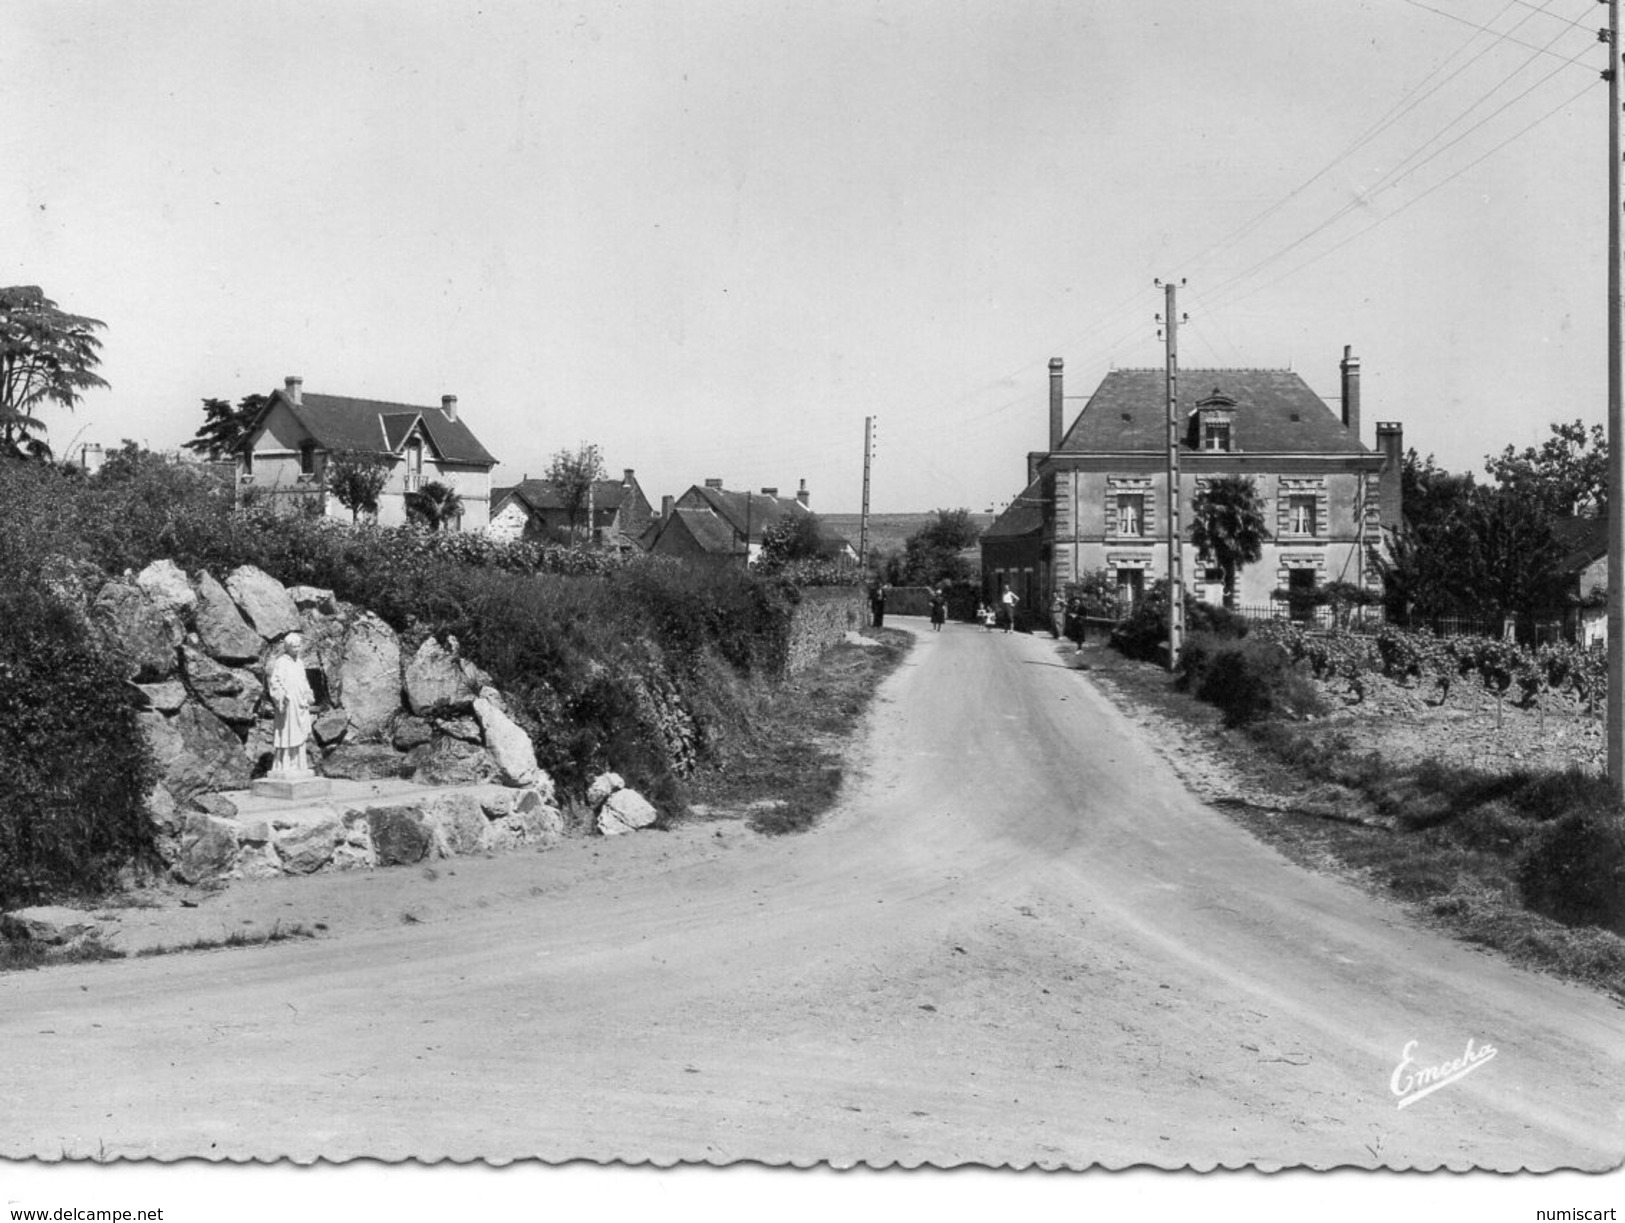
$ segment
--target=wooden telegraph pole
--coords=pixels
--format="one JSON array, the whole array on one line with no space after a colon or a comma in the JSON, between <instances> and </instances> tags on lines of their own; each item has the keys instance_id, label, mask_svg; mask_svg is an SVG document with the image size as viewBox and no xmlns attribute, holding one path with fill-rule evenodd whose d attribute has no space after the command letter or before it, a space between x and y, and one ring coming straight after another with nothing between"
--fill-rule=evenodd
<instances>
[{"instance_id":1,"label":"wooden telegraph pole","mask_svg":"<svg viewBox=\"0 0 1625 1223\"><path fill-rule=\"evenodd\" d=\"M873 450L873 416L866 416L865 422L862 496L862 504L860 520L859 566L860 572L866 567L870 505L871 459Z\"/></svg>"},{"instance_id":2,"label":"wooden telegraph pole","mask_svg":"<svg viewBox=\"0 0 1625 1223\"><path fill-rule=\"evenodd\" d=\"M1607 698L1606 703L1607 773L1616 808L1625 808L1625 413L1622 409L1621 257L1621 119L1619 31L1619 0L1605 0L1609 7L1609 25L1603 40L1608 44L1609 65L1604 75L1608 83L1609 133L1608 400L1608 473Z\"/></svg>"},{"instance_id":3,"label":"wooden telegraph pole","mask_svg":"<svg viewBox=\"0 0 1625 1223\"><path fill-rule=\"evenodd\" d=\"M1164 333L1166 348L1167 440L1167 496L1168 596L1167 621L1169 671L1177 670L1183 647L1184 612L1183 538L1181 509L1180 430L1178 403L1177 331L1179 320L1176 299L1176 285L1171 282L1164 285L1165 299Z\"/></svg>"}]
</instances>

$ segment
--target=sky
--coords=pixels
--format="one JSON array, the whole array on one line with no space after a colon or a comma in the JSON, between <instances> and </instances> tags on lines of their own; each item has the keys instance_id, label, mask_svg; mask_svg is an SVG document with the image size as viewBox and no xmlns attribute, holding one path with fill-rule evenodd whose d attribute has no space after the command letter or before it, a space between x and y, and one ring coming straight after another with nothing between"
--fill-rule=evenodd
<instances>
[{"instance_id":1,"label":"sky","mask_svg":"<svg viewBox=\"0 0 1625 1223\"><path fill-rule=\"evenodd\" d=\"M861 503L865 417L875 417L871 505L878 512L999 507L1021 490L1027 452L1047 445L1048 359L1064 358L1069 420L1109 369L1163 365L1158 278L1179 281L1181 368L1290 367L1335 405L1343 346L1362 358L1364 441L1379 420L1402 422L1407 444L1454 470L1480 469L1488 452L1538 443L1554 420L1603 421L1606 407L1607 103L1595 0L1236 0L1206 5L1168 0L492 2L151 3L14 0L0 54L3 283L38 284L65 309L103 319L102 390L44 416L59 454L88 442L174 448L202 423L201 400L270 391L299 374L307 391L430 405L457 393L464 418L499 460L496 484L541 474L556 451L596 442L613 474L633 467L651 501L716 476L733 488L809 486L814 509L854 513Z\"/></svg>"}]
</instances>

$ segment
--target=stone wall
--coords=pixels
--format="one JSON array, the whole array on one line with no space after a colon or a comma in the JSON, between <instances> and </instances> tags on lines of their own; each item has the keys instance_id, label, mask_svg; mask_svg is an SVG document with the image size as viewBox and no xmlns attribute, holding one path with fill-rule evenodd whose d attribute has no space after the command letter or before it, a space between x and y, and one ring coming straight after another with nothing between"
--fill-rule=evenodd
<instances>
[{"instance_id":1,"label":"stone wall","mask_svg":"<svg viewBox=\"0 0 1625 1223\"><path fill-rule=\"evenodd\" d=\"M846 632L855 631L867 623L866 593L859 587L810 587L803 590L801 600L793 609L787 634L785 669L787 674L795 674L814 664L826 649L842 640Z\"/></svg>"}]
</instances>

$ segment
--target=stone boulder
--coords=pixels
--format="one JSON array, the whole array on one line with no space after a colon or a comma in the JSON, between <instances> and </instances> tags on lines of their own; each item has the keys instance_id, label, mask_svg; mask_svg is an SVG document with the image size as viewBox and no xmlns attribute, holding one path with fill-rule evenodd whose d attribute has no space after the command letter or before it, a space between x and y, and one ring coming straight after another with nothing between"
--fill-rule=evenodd
<instances>
[{"instance_id":1,"label":"stone boulder","mask_svg":"<svg viewBox=\"0 0 1625 1223\"><path fill-rule=\"evenodd\" d=\"M188 694L185 686L180 680L172 679L153 684L136 684L149 707L162 713L174 713L184 704Z\"/></svg>"},{"instance_id":2,"label":"stone boulder","mask_svg":"<svg viewBox=\"0 0 1625 1223\"><path fill-rule=\"evenodd\" d=\"M368 869L378 865L372 842L370 825L365 812L352 810L344 813L341 819L342 830L339 841L334 850L333 865L335 870Z\"/></svg>"},{"instance_id":3,"label":"stone boulder","mask_svg":"<svg viewBox=\"0 0 1625 1223\"><path fill-rule=\"evenodd\" d=\"M296 585L287 588L287 592L300 612L315 612L325 616L334 616L339 612L338 603L332 590L307 585Z\"/></svg>"},{"instance_id":4,"label":"stone boulder","mask_svg":"<svg viewBox=\"0 0 1625 1223\"><path fill-rule=\"evenodd\" d=\"M371 780L401 778L405 773L408 761L390 746L382 744L344 744L335 749L323 759L316 770L325 777L352 780Z\"/></svg>"},{"instance_id":5,"label":"stone boulder","mask_svg":"<svg viewBox=\"0 0 1625 1223\"><path fill-rule=\"evenodd\" d=\"M428 856L434 844L434 831L420 808L413 805L370 808L366 814L371 843L378 865L415 864Z\"/></svg>"},{"instance_id":6,"label":"stone boulder","mask_svg":"<svg viewBox=\"0 0 1625 1223\"><path fill-rule=\"evenodd\" d=\"M146 807L149 820L161 835L177 835L181 829L184 818L181 813L173 795L161 784L153 787L147 798Z\"/></svg>"},{"instance_id":7,"label":"stone boulder","mask_svg":"<svg viewBox=\"0 0 1625 1223\"><path fill-rule=\"evenodd\" d=\"M438 737L431 742L413 749L405 758L408 775L417 784L440 786L481 784L496 778L500 771L495 761L484 748L448 737Z\"/></svg>"},{"instance_id":8,"label":"stone boulder","mask_svg":"<svg viewBox=\"0 0 1625 1223\"><path fill-rule=\"evenodd\" d=\"M171 719L155 713L140 713L138 719L159 767L161 782L175 799L183 801L200 792L246 788L251 775L251 763L241 744L226 724L202 706L189 701Z\"/></svg>"},{"instance_id":9,"label":"stone boulder","mask_svg":"<svg viewBox=\"0 0 1625 1223\"><path fill-rule=\"evenodd\" d=\"M449 713L467 711L479 690L472 685L472 678L454 651L443 646L432 636L424 640L405 668L405 684L407 703L413 714L423 716L432 713Z\"/></svg>"},{"instance_id":10,"label":"stone boulder","mask_svg":"<svg viewBox=\"0 0 1625 1223\"><path fill-rule=\"evenodd\" d=\"M436 832L435 850L441 856L464 856L483 852L492 847L493 839L489 821L477 796L466 791L429 798L423 804L422 811Z\"/></svg>"},{"instance_id":11,"label":"stone boulder","mask_svg":"<svg viewBox=\"0 0 1625 1223\"><path fill-rule=\"evenodd\" d=\"M598 813L597 822L598 831L604 835L616 835L649 827L659 819L657 810L634 790L622 789L608 796Z\"/></svg>"},{"instance_id":12,"label":"stone boulder","mask_svg":"<svg viewBox=\"0 0 1625 1223\"><path fill-rule=\"evenodd\" d=\"M185 572L170 560L163 559L152 562L136 575L135 582L152 604L163 612L175 616L184 622L192 615L197 603L197 596Z\"/></svg>"},{"instance_id":13,"label":"stone boulder","mask_svg":"<svg viewBox=\"0 0 1625 1223\"><path fill-rule=\"evenodd\" d=\"M13 941L37 943L56 946L100 937L101 929L92 914L62 906L41 905L0 913L0 935Z\"/></svg>"},{"instance_id":14,"label":"stone boulder","mask_svg":"<svg viewBox=\"0 0 1625 1223\"><path fill-rule=\"evenodd\" d=\"M244 663L258 661L265 644L264 639L246 622L229 593L206 571L201 571L196 585L197 604L194 616L194 626L204 649L212 658L228 663Z\"/></svg>"},{"instance_id":15,"label":"stone boulder","mask_svg":"<svg viewBox=\"0 0 1625 1223\"><path fill-rule=\"evenodd\" d=\"M529 737L486 693L494 694L494 690L487 688L474 702L474 712L482 730L486 749L497 764L502 781L508 785L518 787L528 786L536 780L539 772L533 744Z\"/></svg>"},{"instance_id":16,"label":"stone boulder","mask_svg":"<svg viewBox=\"0 0 1625 1223\"><path fill-rule=\"evenodd\" d=\"M113 653L125 660L124 672L127 678L142 683L153 683L167 679L177 668L176 650L185 634L178 616L165 612L151 602L138 586L131 582L113 580L103 586L90 609L90 621L100 641Z\"/></svg>"},{"instance_id":17,"label":"stone boulder","mask_svg":"<svg viewBox=\"0 0 1625 1223\"><path fill-rule=\"evenodd\" d=\"M336 816L314 822L275 829L274 842L284 870L294 874L312 874L331 863L344 836L344 827Z\"/></svg>"},{"instance_id":18,"label":"stone boulder","mask_svg":"<svg viewBox=\"0 0 1625 1223\"><path fill-rule=\"evenodd\" d=\"M398 750L405 752L431 741L434 735L434 729L428 720L405 714L395 722L392 733L392 742Z\"/></svg>"},{"instance_id":19,"label":"stone boulder","mask_svg":"<svg viewBox=\"0 0 1625 1223\"><path fill-rule=\"evenodd\" d=\"M305 637L305 645L302 655L313 690L319 702L330 703L337 701L342 686L341 677L347 629L343 619L307 612L302 612L300 631Z\"/></svg>"},{"instance_id":20,"label":"stone boulder","mask_svg":"<svg viewBox=\"0 0 1625 1223\"><path fill-rule=\"evenodd\" d=\"M196 699L224 721L239 725L253 722L264 690L260 680L248 670L229 668L211 658L202 648L188 643L181 647L182 673L187 687Z\"/></svg>"},{"instance_id":21,"label":"stone boulder","mask_svg":"<svg viewBox=\"0 0 1625 1223\"><path fill-rule=\"evenodd\" d=\"M399 641L392 629L376 615L363 612L351 625L345 640L339 675L339 698L349 716L353 735L358 738L373 738L385 731L401 704L401 670Z\"/></svg>"},{"instance_id":22,"label":"stone boulder","mask_svg":"<svg viewBox=\"0 0 1625 1223\"><path fill-rule=\"evenodd\" d=\"M217 793L203 792L189 796L187 803L190 810L229 820L234 819L238 816L238 808L234 802ZM246 833L241 833L242 839L250 839Z\"/></svg>"},{"instance_id":23,"label":"stone boulder","mask_svg":"<svg viewBox=\"0 0 1625 1223\"><path fill-rule=\"evenodd\" d=\"M618 773L607 772L598 776L590 783L587 793L587 799L590 806L596 810L613 794L625 788L624 780Z\"/></svg>"},{"instance_id":24,"label":"stone boulder","mask_svg":"<svg viewBox=\"0 0 1625 1223\"><path fill-rule=\"evenodd\" d=\"M432 723L434 731L466 742L483 745L484 737L480 724L473 716L463 716L450 718L437 718Z\"/></svg>"},{"instance_id":25,"label":"stone boulder","mask_svg":"<svg viewBox=\"0 0 1625 1223\"><path fill-rule=\"evenodd\" d=\"M283 865L274 844L265 843L242 847L233 871L234 876L249 880L275 878L284 874Z\"/></svg>"},{"instance_id":26,"label":"stone boulder","mask_svg":"<svg viewBox=\"0 0 1625 1223\"><path fill-rule=\"evenodd\" d=\"M343 709L326 711L315 718L313 724L313 733L318 743L326 748L339 743L343 739L349 728L349 716Z\"/></svg>"},{"instance_id":27,"label":"stone boulder","mask_svg":"<svg viewBox=\"0 0 1625 1223\"><path fill-rule=\"evenodd\" d=\"M236 862L239 846L236 830L232 823L209 815L199 814L188 817L181 835L178 858L172 869L175 876L183 882L193 885L223 877L231 872Z\"/></svg>"},{"instance_id":28,"label":"stone boulder","mask_svg":"<svg viewBox=\"0 0 1625 1223\"><path fill-rule=\"evenodd\" d=\"M39 580L42 587L58 603L69 610L76 622L86 624L96 594L106 582L106 575L94 564L58 554L46 556L41 566Z\"/></svg>"},{"instance_id":29,"label":"stone boulder","mask_svg":"<svg viewBox=\"0 0 1625 1223\"><path fill-rule=\"evenodd\" d=\"M265 640L273 641L300 627L300 617L294 600L280 582L256 567L244 564L233 570L226 578L225 588L251 627Z\"/></svg>"}]
</instances>

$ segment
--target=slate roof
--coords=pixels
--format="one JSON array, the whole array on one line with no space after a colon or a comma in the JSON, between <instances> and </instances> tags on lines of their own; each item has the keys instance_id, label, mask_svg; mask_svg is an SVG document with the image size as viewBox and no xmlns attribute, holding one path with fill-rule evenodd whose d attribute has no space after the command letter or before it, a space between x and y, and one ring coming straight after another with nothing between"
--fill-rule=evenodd
<instances>
[{"instance_id":1,"label":"slate roof","mask_svg":"<svg viewBox=\"0 0 1625 1223\"><path fill-rule=\"evenodd\" d=\"M534 510L566 510L567 506L562 488L553 481L535 479L522 481L516 485L493 490L492 506L497 508L508 495L515 494ZM623 498L630 496L632 490L621 481L601 480L593 483L593 505L598 511L619 508Z\"/></svg>"},{"instance_id":2,"label":"slate roof","mask_svg":"<svg viewBox=\"0 0 1625 1223\"><path fill-rule=\"evenodd\" d=\"M331 451L349 449L373 453L397 454L414 422L419 421L435 453L443 460L487 466L495 465L497 461L481 444L461 417L451 421L440 406L418 406L305 392L297 404L280 388L269 399L260 419L277 403L284 404L320 447Z\"/></svg>"},{"instance_id":3,"label":"slate roof","mask_svg":"<svg viewBox=\"0 0 1625 1223\"><path fill-rule=\"evenodd\" d=\"M1041 531L1043 526L1042 478L1032 482L994 521L982 534L981 539L985 541L1027 536Z\"/></svg>"},{"instance_id":4,"label":"slate roof","mask_svg":"<svg viewBox=\"0 0 1625 1223\"><path fill-rule=\"evenodd\" d=\"M759 542L764 531L784 518L811 514L811 510L794 497L777 497L760 493L738 492L695 485L683 499L690 500L690 494L699 494L709 509L741 534L748 532L751 541Z\"/></svg>"},{"instance_id":5,"label":"slate roof","mask_svg":"<svg viewBox=\"0 0 1625 1223\"><path fill-rule=\"evenodd\" d=\"M1216 391L1236 401L1234 412L1235 450L1242 453L1370 454L1324 401L1294 371L1262 369L1181 369L1179 376L1179 411L1185 418ZM1120 369L1107 374L1063 438L1060 451L1078 453L1164 452L1166 447L1166 389L1164 369ZM1191 433L1182 430L1181 443L1186 450L1196 449Z\"/></svg>"}]
</instances>

